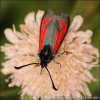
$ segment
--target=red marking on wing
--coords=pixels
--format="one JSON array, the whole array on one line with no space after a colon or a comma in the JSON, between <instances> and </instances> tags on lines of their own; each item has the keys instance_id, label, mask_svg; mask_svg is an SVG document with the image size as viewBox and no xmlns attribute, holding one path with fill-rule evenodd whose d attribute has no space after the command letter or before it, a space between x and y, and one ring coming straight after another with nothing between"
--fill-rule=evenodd
<instances>
[{"instance_id":1,"label":"red marking on wing","mask_svg":"<svg viewBox=\"0 0 100 100\"><path fill-rule=\"evenodd\" d=\"M52 17L48 17L43 19L41 24L40 31L39 44L39 51L41 51L43 47L44 43L44 39L47 31L46 25L50 22L51 18Z\"/></svg>"},{"instance_id":2,"label":"red marking on wing","mask_svg":"<svg viewBox=\"0 0 100 100\"><path fill-rule=\"evenodd\" d=\"M54 54L56 54L58 49L59 49L59 47L65 36L67 31L66 32L67 28L67 24L61 20L59 20L59 23L61 27L61 31L56 33L58 34L57 35L56 42L55 42L53 50Z\"/></svg>"}]
</instances>

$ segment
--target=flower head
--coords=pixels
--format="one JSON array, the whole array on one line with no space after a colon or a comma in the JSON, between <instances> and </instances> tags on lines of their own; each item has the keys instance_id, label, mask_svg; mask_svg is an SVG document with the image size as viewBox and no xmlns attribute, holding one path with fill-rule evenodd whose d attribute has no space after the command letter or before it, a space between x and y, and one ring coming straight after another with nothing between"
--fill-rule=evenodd
<instances>
[{"instance_id":1,"label":"flower head","mask_svg":"<svg viewBox=\"0 0 100 100\"><path fill-rule=\"evenodd\" d=\"M20 87L21 85L21 97L25 96L23 95L28 95L32 97L33 99L37 99L41 97L41 99L45 99L66 98L82 97L82 93L85 96L91 96L91 94L86 84L96 80L90 72L90 69L97 66L99 58L99 52L91 43L91 37L93 33L91 30L82 31L78 31L83 22L83 18L79 15L74 17L74 18L70 26L67 34L63 42L62 43L57 55L58 55L60 56L55 56L55 60L61 64L61 66L52 60L47 66L52 76L53 80L55 84L59 91L55 91L52 87L51 81L47 71L44 69L42 74L40 76L41 66L33 65L28 66L20 70L16 70L13 66L19 66L34 62L39 62L40 60L38 56L39 42L39 33L41 20L44 13L44 11L38 11L36 14L36 19L35 16L35 12L32 12L27 15L25 19L25 24L20 25L21 32L17 31L16 30L14 25L13 29L9 29L9 28L4 31L6 38L12 43L10 44L7 43L3 46L1 46L1 50L5 53L5 57L6 61L3 64L3 66L2 73L6 75L11 74L9 78L11 79L11 84L10 82L9 87L11 87L15 86ZM64 53L61 55L58 54L60 54L65 51L69 52L68 53Z\"/></svg>"}]
</instances>

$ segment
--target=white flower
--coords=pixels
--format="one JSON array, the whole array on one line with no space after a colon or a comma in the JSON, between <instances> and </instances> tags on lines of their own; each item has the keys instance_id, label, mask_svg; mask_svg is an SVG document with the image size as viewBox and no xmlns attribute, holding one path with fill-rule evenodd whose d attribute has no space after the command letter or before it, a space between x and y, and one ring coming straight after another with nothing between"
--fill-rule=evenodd
<instances>
[{"instance_id":1,"label":"white flower","mask_svg":"<svg viewBox=\"0 0 100 100\"><path fill-rule=\"evenodd\" d=\"M52 87L51 81L47 71L44 69L43 73L40 76L41 66L31 65L26 67L19 70L15 70L14 66L19 66L34 62L39 62L38 52L39 46L39 33L41 20L44 13L44 11L38 11L35 19L35 12L32 12L27 15L25 19L25 23L24 25L20 25L21 32L16 31L15 26L13 26L13 30L8 28L4 32L6 37L11 43L12 44L7 44L7 43L3 46L1 46L1 50L5 53L5 57L6 61L3 64L3 66L2 73L6 75L11 74L9 78L11 79L11 84L10 82L9 87L17 86L20 87L21 85L21 97L25 96L23 95L28 95L32 97L33 99L37 99L41 97L41 99L57 99L67 98L65 99L71 98L76 99L76 97L82 97L83 94L86 97L91 96L91 94L86 84L96 80L90 72L90 69L97 66L99 58L99 52L91 43L91 37L93 33L91 30L82 31L78 31L83 22L83 18L79 15L74 17L74 18L70 26L67 34L59 50L57 55L65 51L69 52L67 53L68 54L64 53L62 55L58 56L55 57L55 60L61 64L61 67L56 63L52 60L48 65L48 68L51 74L56 87L58 88L58 91L55 91Z\"/></svg>"}]
</instances>

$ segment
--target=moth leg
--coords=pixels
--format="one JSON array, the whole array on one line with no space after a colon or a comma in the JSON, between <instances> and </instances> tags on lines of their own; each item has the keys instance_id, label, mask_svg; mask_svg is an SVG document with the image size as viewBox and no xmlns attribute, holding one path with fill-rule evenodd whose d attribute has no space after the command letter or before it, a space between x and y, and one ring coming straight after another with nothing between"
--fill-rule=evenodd
<instances>
[{"instance_id":1,"label":"moth leg","mask_svg":"<svg viewBox=\"0 0 100 100\"><path fill-rule=\"evenodd\" d=\"M54 59L53 60L55 63L60 65L61 68L61 64Z\"/></svg>"},{"instance_id":2,"label":"moth leg","mask_svg":"<svg viewBox=\"0 0 100 100\"><path fill-rule=\"evenodd\" d=\"M41 68L40 75L43 73L43 68Z\"/></svg>"},{"instance_id":3,"label":"moth leg","mask_svg":"<svg viewBox=\"0 0 100 100\"><path fill-rule=\"evenodd\" d=\"M58 57L65 53L67 56L68 53L72 53L71 52L65 51L57 55Z\"/></svg>"}]
</instances>

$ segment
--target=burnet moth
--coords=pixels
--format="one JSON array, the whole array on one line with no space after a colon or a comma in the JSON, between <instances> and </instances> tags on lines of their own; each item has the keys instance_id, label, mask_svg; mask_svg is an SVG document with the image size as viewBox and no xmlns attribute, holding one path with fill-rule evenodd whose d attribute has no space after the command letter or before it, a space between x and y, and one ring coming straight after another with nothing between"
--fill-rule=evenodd
<instances>
[{"instance_id":1,"label":"burnet moth","mask_svg":"<svg viewBox=\"0 0 100 100\"><path fill-rule=\"evenodd\" d=\"M45 12L41 21L40 29L39 44L39 51L38 55L40 59L40 63L32 63L17 67L15 65L15 69L19 69L24 67L27 66L34 64L41 65L41 70L40 75L41 73L43 68L45 68L47 71L50 77L52 84L52 86L54 90L58 90L55 86L53 80L49 71L47 67L47 64L52 60L54 60L55 55L56 55L59 48L68 30L70 22L69 16L65 14L61 14L61 16L54 15L52 11L50 10L49 10Z\"/></svg>"}]
</instances>

